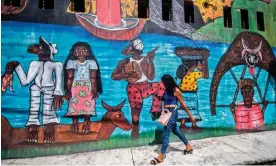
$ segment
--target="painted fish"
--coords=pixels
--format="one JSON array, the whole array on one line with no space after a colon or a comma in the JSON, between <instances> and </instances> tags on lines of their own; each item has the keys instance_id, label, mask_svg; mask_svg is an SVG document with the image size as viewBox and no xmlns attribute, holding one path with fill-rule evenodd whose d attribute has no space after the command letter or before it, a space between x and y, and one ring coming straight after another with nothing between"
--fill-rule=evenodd
<instances>
[{"instance_id":1,"label":"painted fish","mask_svg":"<svg viewBox=\"0 0 276 166\"><path fill-rule=\"evenodd\" d=\"M13 78L14 78L12 73L8 72L6 72L2 75L1 80L1 84L2 88L1 86L1 91L3 95L5 94L8 88L10 88L10 91L13 92L14 92L12 84L13 82Z\"/></svg>"}]
</instances>

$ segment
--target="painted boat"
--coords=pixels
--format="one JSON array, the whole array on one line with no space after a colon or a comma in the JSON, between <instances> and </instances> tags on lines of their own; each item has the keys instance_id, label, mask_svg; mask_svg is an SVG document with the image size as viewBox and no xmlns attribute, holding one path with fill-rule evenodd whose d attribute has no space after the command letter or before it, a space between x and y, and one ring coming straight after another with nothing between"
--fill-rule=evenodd
<instances>
[{"instance_id":1,"label":"painted boat","mask_svg":"<svg viewBox=\"0 0 276 166\"><path fill-rule=\"evenodd\" d=\"M110 27L102 25L98 20L96 15L90 14L76 14L76 16L79 21L84 28L91 33L96 36L104 39L113 40L131 40L135 38L141 31L144 26L146 21L135 18L122 18L121 21L120 25L115 27L110 26Z\"/></svg>"}]
</instances>

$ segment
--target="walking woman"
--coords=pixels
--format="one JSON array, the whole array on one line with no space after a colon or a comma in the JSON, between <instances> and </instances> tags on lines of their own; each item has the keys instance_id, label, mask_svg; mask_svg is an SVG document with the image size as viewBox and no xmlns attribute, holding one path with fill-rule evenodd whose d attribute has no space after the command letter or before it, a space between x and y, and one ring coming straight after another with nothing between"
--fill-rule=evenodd
<instances>
[{"instance_id":1,"label":"walking woman","mask_svg":"<svg viewBox=\"0 0 276 166\"><path fill-rule=\"evenodd\" d=\"M153 159L150 163L153 165L157 165L159 163L163 162L165 155L166 150L169 144L169 137L171 132L178 136L181 141L186 145L186 149L184 151L184 155L187 154L191 154L193 150L192 146L188 143L188 141L185 136L179 129L177 126L177 121L178 111L177 109L178 101L190 118L192 122L196 121L194 117L191 114L189 110L185 104L183 98L182 99L182 94L172 76L170 75L165 75L163 76L162 77L162 81L166 89L163 97L164 103L164 108L169 110L172 114L169 121L168 122L167 126L164 126L163 131L163 141L162 145L161 152L158 157Z\"/></svg>"}]
</instances>

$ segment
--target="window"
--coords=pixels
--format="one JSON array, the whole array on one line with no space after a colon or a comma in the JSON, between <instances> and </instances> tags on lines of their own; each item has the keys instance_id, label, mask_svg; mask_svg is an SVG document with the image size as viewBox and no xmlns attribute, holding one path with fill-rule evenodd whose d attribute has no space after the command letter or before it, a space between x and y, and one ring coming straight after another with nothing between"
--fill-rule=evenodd
<instances>
[{"instance_id":1,"label":"window","mask_svg":"<svg viewBox=\"0 0 276 166\"><path fill-rule=\"evenodd\" d=\"M3 4L6 6L10 6L19 7L21 6L21 0L4 0Z\"/></svg>"},{"instance_id":2,"label":"window","mask_svg":"<svg viewBox=\"0 0 276 166\"><path fill-rule=\"evenodd\" d=\"M248 10L241 9L240 11L241 13L241 19L242 29L249 29L249 23L248 14Z\"/></svg>"},{"instance_id":3,"label":"window","mask_svg":"<svg viewBox=\"0 0 276 166\"><path fill-rule=\"evenodd\" d=\"M166 21L172 21L173 17L172 6L172 0L162 0L162 19Z\"/></svg>"},{"instance_id":4,"label":"window","mask_svg":"<svg viewBox=\"0 0 276 166\"><path fill-rule=\"evenodd\" d=\"M184 6L185 22L188 23L194 23L194 6L193 1L188 0L184 0Z\"/></svg>"},{"instance_id":5,"label":"window","mask_svg":"<svg viewBox=\"0 0 276 166\"><path fill-rule=\"evenodd\" d=\"M224 22L224 27L228 28L232 28L232 20L231 7L225 7L223 8Z\"/></svg>"},{"instance_id":6,"label":"window","mask_svg":"<svg viewBox=\"0 0 276 166\"><path fill-rule=\"evenodd\" d=\"M78 12L85 12L85 0L71 0L71 11Z\"/></svg>"},{"instance_id":7,"label":"window","mask_svg":"<svg viewBox=\"0 0 276 166\"><path fill-rule=\"evenodd\" d=\"M54 9L54 0L39 0L39 8L42 9Z\"/></svg>"},{"instance_id":8,"label":"window","mask_svg":"<svg viewBox=\"0 0 276 166\"><path fill-rule=\"evenodd\" d=\"M263 12L257 12L257 27L259 31L265 31L264 22L264 17Z\"/></svg>"},{"instance_id":9,"label":"window","mask_svg":"<svg viewBox=\"0 0 276 166\"><path fill-rule=\"evenodd\" d=\"M138 17L141 18L149 18L149 0L138 0Z\"/></svg>"}]
</instances>

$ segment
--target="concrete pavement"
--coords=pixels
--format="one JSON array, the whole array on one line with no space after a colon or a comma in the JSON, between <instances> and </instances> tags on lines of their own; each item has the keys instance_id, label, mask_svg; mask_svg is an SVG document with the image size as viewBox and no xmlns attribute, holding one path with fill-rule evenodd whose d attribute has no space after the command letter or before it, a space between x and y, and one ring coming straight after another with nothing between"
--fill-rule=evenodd
<instances>
[{"instance_id":1,"label":"concrete pavement","mask_svg":"<svg viewBox=\"0 0 276 166\"><path fill-rule=\"evenodd\" d=\"M198 140L192 140L191 143L194 149L194 153L190 155L183 155L184 146L181 142L171 143L167 151L167 156L164 162L158 165L222 165L245 164L249 164L264 163L268 161L276 161L276 131L264 131L266 132L251 133L213 138L209 138ZM130 148L97 151L67 155L52 156L21 159L9 159L0 161L2 165L149 165L150 160L158 155L161 145L156 145L152 146L146 146Z\"/></svg>"}]
</instances>

